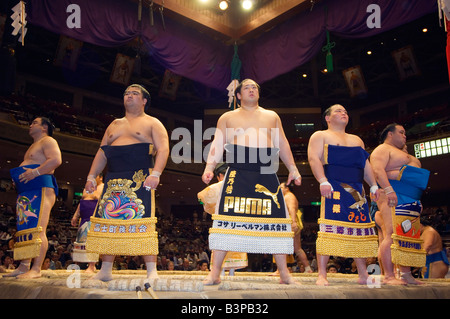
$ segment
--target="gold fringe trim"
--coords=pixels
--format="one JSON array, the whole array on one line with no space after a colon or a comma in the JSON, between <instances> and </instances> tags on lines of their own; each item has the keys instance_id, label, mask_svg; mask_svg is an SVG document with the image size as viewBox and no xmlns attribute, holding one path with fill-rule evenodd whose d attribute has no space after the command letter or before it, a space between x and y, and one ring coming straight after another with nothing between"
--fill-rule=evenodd
<instances>
[{"instance_id":1,"label":"gold fringe trim","mask_svg":"<svg viewBox=\"0 0 450 319\"><path fill-rule=\"evenodd\" d=\"M281 224L292 224L292 219L288 218L269 218L251 217L247 217L235 216L225 215L213 214L212 216L211 214L212 220L229 221L235 222L260 223Z\"/></svg>"},{"instance_id":2,"label":"gold fringe trim","mask_svg":"<svg viewBox=\"0 0 450 319\"><path fill-rule=\"evenodd\" d=\"M421 249L421 251L404 248L395 247L393 244L391 247L391 254L392 262L399 265L413 267L424 267L426 264L426 251Z\"/></svg>"},{"instance_id":3,"label":"gold fringe trim","mask_svg":"<svg viewBox=\"0 0 450 319\"><path fill-rule=\"evenodd\" d=\"M121 238L89 236L86 245L86 249L88 253L95 253L107 255L143 256L152 255L156 255L159 253L158 248L158 238L156 233L154 236L143 238Z\"/></svg>"},{"instance_id":4,"label":"gold fringe trim","mask_svg":"<svg viewBox=\"0 0 450 319\"><path fill-rule=\"evenodd\" d=\"M155 255L159 254L158 247L158 234L155 229L155 225L157 221L157 217L139 219L125 220L109 220L95 217L91 217L91 226L87 236L86 249L87 253L93 253L109 255L125 255L129 256L138 255L140 256ZM98 224L106 226L126 226L136 225L137 231L132 233L127 232L123 233L114 233L94 231ZM139 232L139 226L146 226L147 230L144 232Z\"/></svg>"},{"instance_id":5,"label":"gold fringe trim","mask_svg":"<svg viewBox=\"0 0 450 319\"><path fill-rule=\"evenodd\" d=\"M426 263L426 251L423 249L417 249L413 248L401 247L398 244L398 240L409 241L407 242L416 243L421 245L423 244L423 240L419 238L411 238L393 234L392 237L394 242L391 246L391 258L393 263L404 266L417 267L425 267Z\"/></svg>"},{"instance_id":6,"label":"gold fringe trim","mask_svg":"<svg viewBox=\"0 0 450 319\"><path fill-rule=\"evenodd\" d=\"M294 232L269 232L249 231L230 229L210 228L209 232L210 234L214 233L221 234L236 235L252 237L268 237L289 238L293 238L294 236Z\"/></svg>"},{"instance_id":7,"label":"gold fringe trim","mask_svg":"<svg viewBox=\"0 0 450 319\"><path fill-rule=\"evenodd\" d=\"M36 257L40 255L41 243L41 241L42 240L38 239L31 243L27 243L26 245L21 245L20 247L14 246L13 256L14 260L20 260L31 259Z\"/></svg>"},{"instance_id":8,"label":"gold fringe trim","mask_svg":"<svg viewBox=\"0 0 450 319\"><path fill-rule=\"evenodd\" d=\"M378 252L378 238L376 235L364 236L354 236L338 234L333 234L318 232L318 237L316 243L316 250L317 254L331 256L337 256L351 258L361 258L376 257Z\"/></svg>"},{"instance_id":9,"label":"gold fringe trim","mask_svg":"<svg viewBox=\"0 0 450 319\"><path fill-rule=\"evenodd\" d=\"M40 255L40 250L42 242L39 236L42 231L42 226L35 227L37 228L28 229L16 232L15 238L22 236L32 235L32 239L27 241L15 242L13 252L15 260L19 260L30 259L34 258Z\"/></svg>"}]
</instances>

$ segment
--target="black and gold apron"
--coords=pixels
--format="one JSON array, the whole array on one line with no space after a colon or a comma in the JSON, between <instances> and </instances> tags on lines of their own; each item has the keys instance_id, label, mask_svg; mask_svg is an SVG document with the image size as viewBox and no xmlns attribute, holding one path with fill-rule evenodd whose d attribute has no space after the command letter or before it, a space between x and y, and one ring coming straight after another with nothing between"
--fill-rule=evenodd
<instances>
[{"instance_id":1,"label":"black and gold apron","mask_svg":"<svg viewBox=\"0 0 450 319\"><path fill-rule=\"evenodd\" d=\"M86 244L86 249L90 252L106 255L158 255L158 239L156 229L156 223L154 199L154 190L147 191L143 185L146 178L151 172L153 166L152 151L153 145L148 143L140 143L131 145L115 146L101 146L108 161L108 172L105 177L105 186L93 217L92 216Z\"/></svg>"},{"instance_id":2,"label":"black and gold apron","mask_svg":"<svg viewBox=\"0 0 450 319\"><path fill-rule=\"evenodd\" d=\"M213 222L209 237L210 249L237 252L279 254L293 254L293 233L291 229L292 220L289 216L274 165L278 163L278 149L272 148L253 148L228 144L225 147L229 167L226 173L216 211L212 216Z\"/></svg>"}]
</instances>

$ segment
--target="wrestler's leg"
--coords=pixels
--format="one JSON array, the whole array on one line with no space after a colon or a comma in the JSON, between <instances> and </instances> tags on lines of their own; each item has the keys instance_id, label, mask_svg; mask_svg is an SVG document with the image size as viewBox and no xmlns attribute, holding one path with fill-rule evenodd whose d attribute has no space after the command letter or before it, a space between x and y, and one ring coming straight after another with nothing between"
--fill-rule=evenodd
<instances>
[{"instance_id":1,"label":"wrestler's leg","mask_svg":"<svg viewBox=\"0 0 450 319\"><path fill-rule=\"evenodd\" d=\"M221 270L223 262L227 253L227 251L218 250L214 250L213 252L214 256L213 263L212 265L211 270L207 276L203 281L204 286L205 285L215 285L220 283L221 282L220 277Z\"/></svg>"},{"instance_id":2,"label":"wrestler's leg","mask_svg":"<svg viewBox=\"0 0 450 319\"><path fill-rule=\"evenodd\" d=\"M323 255L317 254L318 272L318 278L316 282L316 285L324 286L328 286L329 284L328 280L327 279L327 264L329 260L329 256L327 255Z\"/></svg>"},{"instance_id":3,"label":"wrestler's leg","mask_svg":"<svg viewBox=\"0 0 450 319\"><path fill-rule=\"evenodd\" d=\"M401 279L407 282L407 284L420 285L424 284L424 282L420 281L413 277L411 271L411 267L403 266L399 266L401 275Z\"/></svg>"},{"instance_id":4,"label":"wrestler's leg","mask_svg":"<svg viewBox=\"0 0 450 319\"><path fill-rule=\"evenodd\" d=\"M296 255L298 260L302 263L305 268L305 273L312 273L308 259L306 255L306 254L302 248L301 243L301 232L299 231L294 237L294 251Z\"/></svg>"},{"instance_id":5,"label":"wrestler's leg","mask_svg":"<svg viewBox=\"0 0 450 319\"><path fill-rule=\"evenodd\" d=\"M384 227L383 219L382 218L381 213L379 210L375 213L375 217L374 217L378 233L379 244L380 243L382 243L384 239L383 229ZM381 270L381 274L384 275L383 263L382 262L381 257L380 250L378 250L378 260Z\"/></svg>"},{"instance_id":6,"label":"wrestler's leg","mask_svg":"<svg viewBox=\"0 0 450 319\"><path fill-rule=\"evenodd\" d=\"M280 276L280 283L283 284L298 284L300 283L296 282L290 273L287 267L286 255L284 254L275 254L274 256Z\"/></svg>"},{"instance_id":7,"label":"wrestler's leg","mask_svg":"<svg viewBox=\"0 0 450 319\"><path fill-rule=\"evenodd\" d=\"M102 265L100 270L96 275L92 277L92 279L97 280L105 281L109 281L113 279L112 274L112 269L115 258L115 256L113 255L102 255L101 260L102 258Z\"/></svg>"},{"instance_id":8,"label":"wrestler's leg","mask_svg":"<svg viewBox=\"0 0 450 319\"><path fill-rule=\"evenodd\" d=\"M2 277L16 277L29 271L30 269L31 259L27 259L25 260L21 260L21 261L18 267L13 272L6 274L2 275Z\"/></svg>"},{"instance_id":9,"label":"wrestler's leg","mask_svg":"<svg viewBox=\"0 0 450 319\"><path fill-rule=\"evenodd\" d=\"M33 261L33 265L29 271L23 274L18 275L17 278L22 279L30 279L37 278L41 277L41 268L47 252L48 248L48 240L46 235L46 231L50 215L51 210L56 200L56 196L53 188L47 188L47 187L43 189L42 208L40 212L39 222L39 226L42 227L42 231L40 233L41 245L40 249L39 256L35 257Z\"/></svg>"},{"instance_id":10,"label":"wrestler's leg","mask_svg":"<svg viewBox=\"0 0 450 319\"><path fill-rule=\"evenodd\" d=\"M367 271L366 258L356 258L354 259L357 267L358 273L358 283L361 285L365 285L367 284L367 280L369 276Z\"/></svg>"},{"instance_id":11,"label":"wrestler's leg","mask_svg":"<svg viewBox=\"0 0 450 319\"><path fill-rule=\"evenodd\" d=\"M379 252L380 260L383 266L384 274L384 283L391 285L405 285L406 282L395 278L394 267L391 256L391 246L393 242L392 236L393 232L392 219L392 214L391 207L388 206L386 198L383 194L382 197L377 203L379 209L383 220L383 241L379 245Z\"/></svg>"},{"instance_id":12,"label":"wrestler's leg","mask_svg":"<svg viewBox=\"0 0 450 319\"><path fill-rule=\"evenodd\" d=\"M88 268L84 271L87 273L94 273L95 271L95 264L97 263L93 262L89 262L88 264Z\"/></svg>"},{"instance_id":13,"label":"wrestler's leg","mask_svg":"<svg viewBox=\"0 0 450 319\"><path fill-rule=\"evenodd\" d=\"M155 279L159 278L157 271L156 262L157 264L157 257L154 255L150 255L148 256L144 256L144 261L146 265L147 271L147 279Z\"/></svg>"}]
</instances>

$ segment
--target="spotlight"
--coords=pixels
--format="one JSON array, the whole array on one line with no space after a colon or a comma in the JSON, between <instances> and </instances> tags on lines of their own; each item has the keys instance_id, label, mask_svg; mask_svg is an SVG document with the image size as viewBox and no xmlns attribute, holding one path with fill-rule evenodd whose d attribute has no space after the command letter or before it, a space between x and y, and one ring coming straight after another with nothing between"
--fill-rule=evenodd
<instances>
[{"instance_id":1,"label":"spotlight","mask_svg":"<svg viewBox=\"0 0 450 319\"><path fill-rule=\"evenodd\" d=\"M228 1L223 0L219 2L219 8L223 11L225 11L228 7L229 6Z\"/></svg>"},{"instance_id":2,"label":"spotlight","mask_svg":"<svg viewBox=\"0 0 450 319\"><path fill-rule=\"evenodd\" d=\"M243 9L246 10L250 10L253 6L253 1L251 0L243 0L241 3Z\"/></svg>"}]
</instances>

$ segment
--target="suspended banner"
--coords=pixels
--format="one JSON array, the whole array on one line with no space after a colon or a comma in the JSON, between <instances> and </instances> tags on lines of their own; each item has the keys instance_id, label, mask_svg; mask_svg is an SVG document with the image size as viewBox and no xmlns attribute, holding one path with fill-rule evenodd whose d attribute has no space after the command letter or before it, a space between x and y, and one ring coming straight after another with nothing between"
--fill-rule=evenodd
<instances>
[{"instance_id":1,"label":"suspended banner","mask_svg":"<svg viewBox=\"0 0 450 319\"><path fill-rule=\"evenodd\" d=\"M56 54L54 61L54 65L69 69L75 71L77 67L77 64L83 43L82 41L77 40L64 36L60 36L60 38Z\"/></svg>"},{"instance_id":2,"label":"suspended banner","mask_svg":"<svg viewBox=\"0 0 450 319\"><path fill-rule=\"evenodd\" d=\"M134 67L135 59L120 53L117 53L113 69L110 78L110 82L121 84L125 86L129 85L131 77Z\"/></svg>"},{"instance_id":3,"label":"suspended banner","mask_svg":"<svg viewBox=\"0 0 450 319\"><path fill-rule=\"evenodd\" d=\"M360 66L355 66L342 71L343 75L350 92L350 96L353 97L357 96L361 98L367 96L368 91L364 77Z\"/></svg>"},{"instance_id":4,"label":"suspended banner","mask_svg":"<svg viewBox=\"0 0 450 319\"><path fill-rule=\"evenodd\" d=\"M404 81L403 80L420 75L421 73L416 60L413 50L412 46L408 46L401 48L392 52L392 56L395 62L399 76L400 80Z\"/></svg>"}]
</instances>

